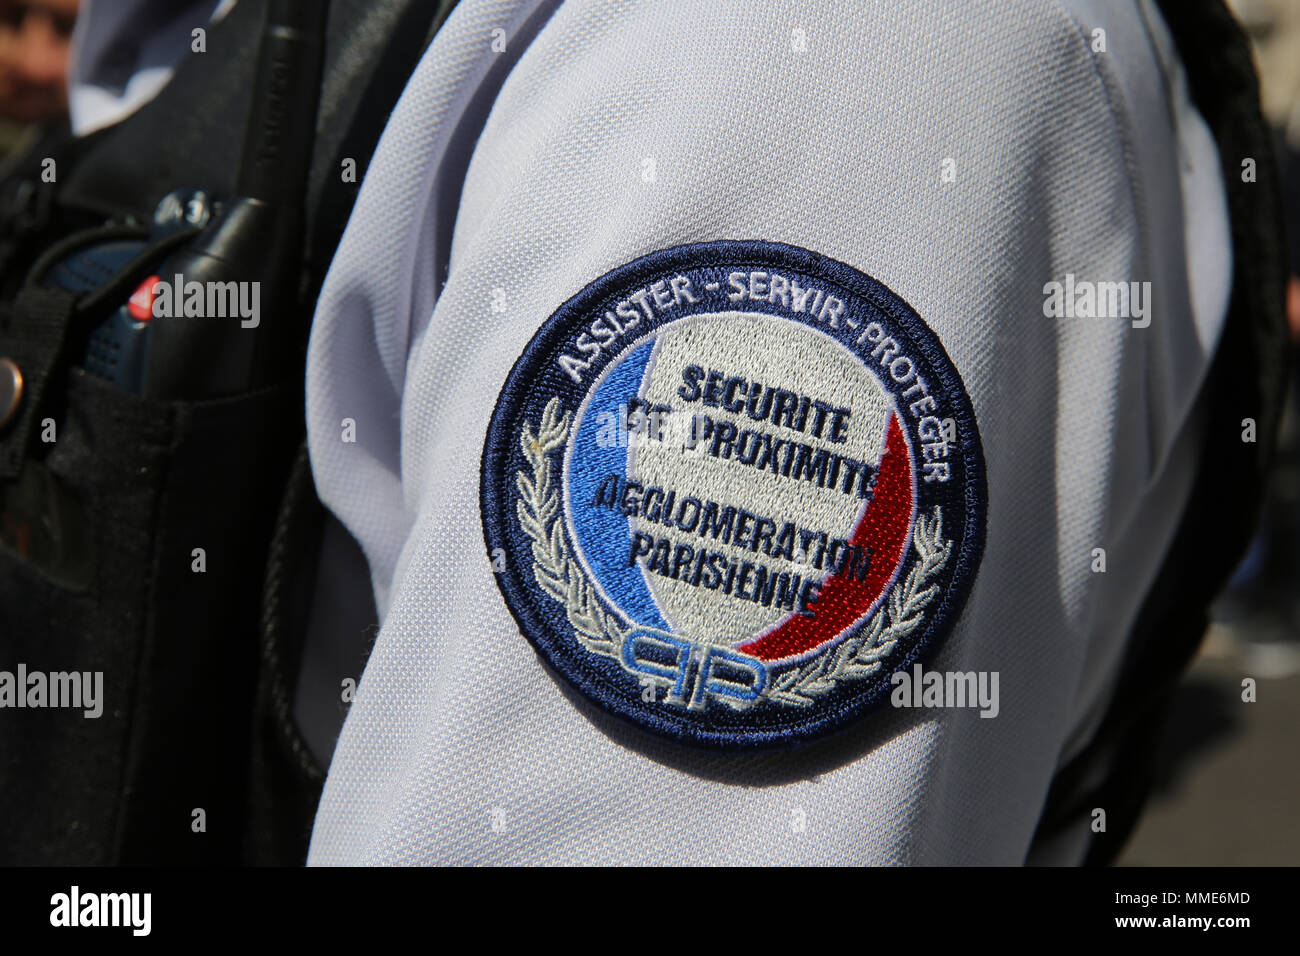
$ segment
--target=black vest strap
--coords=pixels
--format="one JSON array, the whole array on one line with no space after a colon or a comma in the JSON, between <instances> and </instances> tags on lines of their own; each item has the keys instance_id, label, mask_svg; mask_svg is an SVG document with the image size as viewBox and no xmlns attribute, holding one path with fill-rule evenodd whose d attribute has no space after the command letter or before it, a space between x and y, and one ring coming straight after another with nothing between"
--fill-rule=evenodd
<instances>
[{"instance_id":1,"label":"black vest strap","mask_svg":"<svg viewBox=\"0 0 1300 956\"><path fill-rule=\"evenodd\" d=\"M37 411L42 405L50 378L59 362L78 300L78 294L65 290L28 285L22 290L12 308L10 327L0 334L0 356L11 360L19 369L22 384L15 416L0 433L0 480L14 480L20 472L38 420Z\"/></svg>"}]
</instances>

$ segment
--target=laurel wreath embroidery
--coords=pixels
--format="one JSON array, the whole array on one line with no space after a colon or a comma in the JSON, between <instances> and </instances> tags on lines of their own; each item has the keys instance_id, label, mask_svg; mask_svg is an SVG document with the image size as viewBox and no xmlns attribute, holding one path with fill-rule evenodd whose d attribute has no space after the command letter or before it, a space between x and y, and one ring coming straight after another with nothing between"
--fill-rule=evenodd
<instances>
[{"instance_id":1,"label":"laurel wreath embroidery","mask_svg":"<svg viewBox=\"0 0 1300 956\"><path fill-rule=\"evenodd\" d=\"M549 456L565 445L571 421L570 412L561 413L559 398L552 398L545 408L535 435L526 423L519 437L523 453L532 469L531 476L522 470L516 474L516 485L520 496L517 502L517 514L521 527L532 540L535 579L544 591L566 607L568 619L580 644L589 651L612 658L619 655L624 633L615 620L604 611L585 576L569 555L559 515L561 499L553 485Z\"/></svg>"},{"instance_id":2,"label":"laurel wreath embroidery","mask_svg":"<svg viewBox=\"0 0 1300 956\"><path fill-rule=\"evenodd\" d=\"M912 543L918 557L901 586L896 586L871 621L859 634L844 641L834 650L821 656L802 668L788 671L770 685L767 691L768 698L783 705L805 707L814 703L814 698L832 690L842 681L862 679L876 673L898 642L912 633L923 622L925 609L939 593L938 586L930 583L945 566L950 556L952 542L942 538L942 512L936 507L931 517L919 516L912 537Z\"/></svg>"},{"instance_id":3,"label":"laurel wreath embroidery","mask_svg":"<svg viewBox=\"0 0 1300 956\"><path fill-rule=\"evenodd\" d=\"M561 500L551 477L550 456L566 444L572 414L562 411L558 397L547 403L535 434L526 423L520 435L521 449L533 472L520 471L516 474L518 521L532 541L535 580L546 593L566 607L568 620L580 644L591 653L618 658L625 632L603 608L582 571L570 557L559 518ZM936 506L931 517L919 516L911 540L918 557L902 584L893 588L884 604L864 630L802 668L789 670L769 686L764 696L781 705L805 707L843 681L862 679L878 672L896 644L922 624L925 610L940 590L932 582L948 562L952 542L942 537L942 514Z\"/></svg>"}]
</instances>

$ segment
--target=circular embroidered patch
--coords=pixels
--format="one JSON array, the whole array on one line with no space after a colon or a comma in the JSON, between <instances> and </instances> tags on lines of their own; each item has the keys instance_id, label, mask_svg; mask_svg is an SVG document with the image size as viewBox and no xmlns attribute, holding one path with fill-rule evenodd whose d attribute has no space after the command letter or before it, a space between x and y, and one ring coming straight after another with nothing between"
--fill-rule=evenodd
<instances>
[{"instance_id":1,"label":"circular embroidered patch","mask_svg":"<svg viewBox=\"0 0 1300 956\"><path fill-rule=\"evenodd\" d=\"M796 746L840 729L889 697L892 673L911 667L951 629L969 590L982 552L985 514L984 464L973 411L959 376L937 338L910 307L882 284L846 265L797 247L765 242L720 241L676 247L649 255L602 276L558 309L532 338L501 391L489 428L482 462L481 499L489 558L503 594L523 633L553 668L599 706L656 734L690 744L727 750Z\"/></svg>"}]
</instances>

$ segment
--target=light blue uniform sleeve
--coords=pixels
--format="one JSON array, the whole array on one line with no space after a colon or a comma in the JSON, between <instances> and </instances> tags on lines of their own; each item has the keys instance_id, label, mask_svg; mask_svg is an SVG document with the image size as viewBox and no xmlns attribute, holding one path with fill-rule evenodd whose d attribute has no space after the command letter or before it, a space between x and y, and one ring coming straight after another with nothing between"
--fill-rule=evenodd
<instances>
[{"instance_id":1,"label":"light blue uniform sleeve","mask_svg":"<svg viewBox=\"0 0 1300 956\"><path fill-rule=\"evenodd\" d=\"M1194 403L1222 322L1228 289L1227 228L1215 148L1182 89L1180 68L1153 8L1135 3L808 3L462 0L424 56L382 138L320 298L309 354L309 446L320 495L366 551L382 626L333 757L313 837L310 863L1018 864L1024 862L1054 769L1087 741L1108 701L1128 630L1186 503L1200 441ZM643 734L595 708L537 656L501 590L485 542L479 475L491 420L513 366L558 308L598 278L659 249L724 240L753 240L807 249L873 277L912 307L945 349L967 393L982 444L987 500L984 554L963 608L927 666L996 676L997 702L983 707L881 707L835 737L789 753L700 752ZM1122 316L1088 318L1077 290L1102 282L1136 283ZM1053 853L1057 862L1077 862L1087 847L1087 820Z\"/></svg>"}]
</instances>

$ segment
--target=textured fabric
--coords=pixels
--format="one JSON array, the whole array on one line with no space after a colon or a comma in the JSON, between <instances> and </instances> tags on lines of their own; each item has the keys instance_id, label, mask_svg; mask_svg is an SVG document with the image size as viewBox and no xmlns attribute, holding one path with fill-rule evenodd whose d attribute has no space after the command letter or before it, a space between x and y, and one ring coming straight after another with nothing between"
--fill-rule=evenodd
<instances>
[{"instance_id":1,"label":"textured fabric","mask_svg":"<svg viewBox=\"0 0 1300 956\"><path fill-rule=\"evenodd\" d=\"M309 357L309 447L322 498L364 547L383 624L333 758L313 837L311 862L1022 863L1054 768L1085 743L1106 705L1128 627L1179 520L1201 440L1192 404L1221 327L1231 266L1215 147L1187 99L1160 18L1144 4L1018 2L992 8L931 0L857 8L835 3L564 3L523 51L516 36L530 3L463 0L427 53L384 134L319 302ZM653 742L593 711L541 667L502 602L482 545L477 472L487 421L506 373L540 324L564 301L601 274L655 249L724 237L788 242L843 261L887 284L917 310L942 341L969 390L984 447L989 488L986 554L963 614L932 667L1000 672L1000 716L982 721L971 711L884 710L840 738L786 756L708 756ZM1085 281L1151 281L1150 322L1044 317L1044 285L1071 275ZM480 132L467 118L501 54L491 51L493 29L504 29L513 63ZM476 141L462 192L433 187L465 138ZM1059 862L1077 862L1087 840L1061 840ZM1093 572L1094 548L1106 549L1106 573ZM1106 52L1094 52L1096 26L1105 29ZM343 441L343 419L354 421L356 442Z\"/></svg>"},{"instance_id":2,"label":"textured fabric","mask_svg":"<svg viewBox=\"0 0 1300 956\"><path fill-rule=\"evenodd\" d=\"M1205 633L1208 616L1206 599L1222 591L1245 552L1259 520L1259 506L1276 443L1289 362L1285 308L1286 263L1278 172L1273 157L1273 134L1263 118L1252 45L1221 0L1157 0L1187 70L1189 94L1221 148L1233 249L1232 291L1218 346L1203 387L1205 442L1198 461L1191 496L1163 564L1137 618L1105 720L1086 745L1055 776L1035 844L1056 830L1072 830L1098 806L1109 808L1106 833L1091 839L1086 863L1112 862L1135 824L1153 779L1152 765L1160 743L1162 716ZM1241 441L1246 418L1257 424L1256 441Z\"/></svg>"}]
</instances>

